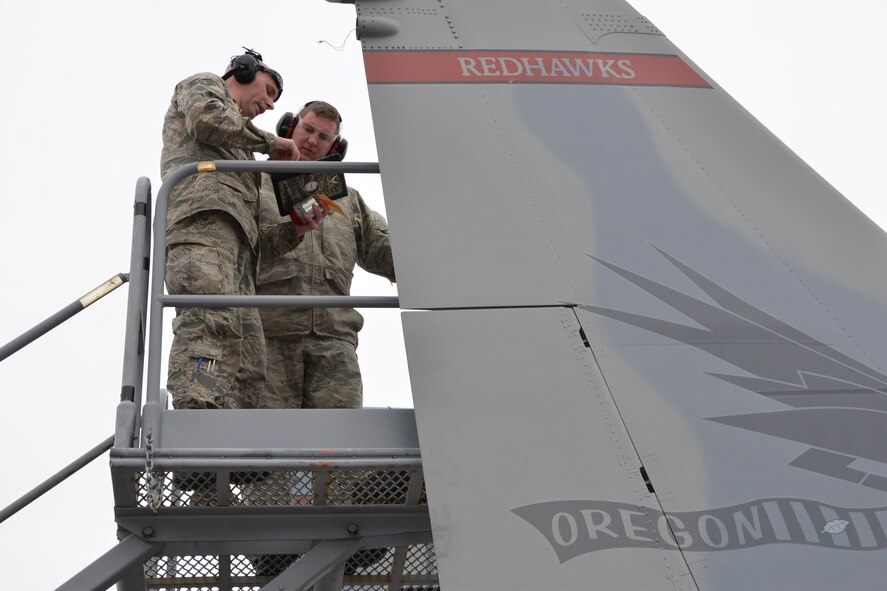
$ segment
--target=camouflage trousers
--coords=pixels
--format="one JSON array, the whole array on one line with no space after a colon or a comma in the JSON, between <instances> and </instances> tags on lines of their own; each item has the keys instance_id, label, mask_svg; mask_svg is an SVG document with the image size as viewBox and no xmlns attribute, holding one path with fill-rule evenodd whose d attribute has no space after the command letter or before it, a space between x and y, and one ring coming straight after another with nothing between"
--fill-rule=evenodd
<instances>
[{"instance_id":1,"label":"camouflage trousers","mask_svg":"<svg viewBox=\"0 0 887 591\"><path fill-rule=\"evenodd\" d=\"M265 369L265 342L258 310L251 308L177 308L177 315L173 322L174 337L170 353L167 386L175 408L255 408L264 385ZM170 229L167 253L166 285L170 294L206 294L255 295L256 258L243 231L233 217L221 211L200 212L177 223Z\"/></svg>"},{"instance_id":2,"label":"camouflage trousers","mask_svg":"<svg viewBox=\"0 0 887 591\"><path fill-rule=\"evenodd\" d=\"M267 337L267 383L260 405L264 408L362 408L362 384L357 355L353 344L338 339L310 334L305 335L278 337Z\"/></svg>"}]
</instances>

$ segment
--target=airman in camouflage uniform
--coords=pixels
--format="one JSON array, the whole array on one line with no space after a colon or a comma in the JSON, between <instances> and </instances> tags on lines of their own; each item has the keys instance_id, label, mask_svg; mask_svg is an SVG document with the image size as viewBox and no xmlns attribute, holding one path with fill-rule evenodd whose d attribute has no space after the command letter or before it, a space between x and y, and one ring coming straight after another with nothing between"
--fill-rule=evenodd
<instances>
[{"instance_id":1,"label":"airman in camouflage uniform","mask_svg":"<svg viewBox=\"0 0 887 591\"><path fill-rule=\"evenodd\" d=\"M363 325L363 317L353 309L308 309L262 308L260 312L267 344L267 382L259 405L264 408L358 408L362 406L362 384L356 352L357 334ZM299 247L284 251L264 249L260 253L257 292L264 295L348 295L355 265L359 265L367 271L395 280L387 223L382 216L368 208L359 193L349 187L348 195L336 201L346 214L328 214L317 229L307 234ZM303 160L317 160L328 153L339 131L340 116L331 105L317 101L303 108L293 135ZM282 505L300 504L306 500L304 486L295 472L273 472L261 482L244 485L241 489L244 505L252 504L254 498L261 498L263 504ZM260 200L260 234L274 234L290 224L289 220L282 221L270 179L265 177ZM252 556L257 574L275 577L299 556ZM377 549L358 553L362 564L371 564L382 558ZM362 490L358 483L356 495Z\"/></svg>"},{"instance_id":2,"label":"airman in camouflage uniform","mask_svg":"<svg viewBox=\"0 0 887 591\"><path fill-rule=\"evenodd\" d=\"M363 317L356 310L325 308L302 310L266 308L260 310L267 346L267 383L261 406L271 408L359 408L362 404L362 385L356 352L358 331L363 327ZM336 201L346 213L345 218L337 213L328 215L318 229L307 234L299 247L276 256L263 250L260 257L257 290L260 295L348 295L355 265L395 282L395 277L387 223L383 217L369 208L356 190L349 188L347 196ZM292 134L303 160L316 160L326 155L338 135L340 119L338 112L326 103L316 101L304 107ZM260 225L262 232L270 231L282 223L270 183L266 183L261 196Z\"/></svg>"},{"instance_id":3,"label":"airman in camouflage uniform","mask_svg":"<svg viewBox=\"0 0 887 591\"><path fill-rule=\"evenodd\" d=\"M253 173L229 173L205 172L181 180L169 196L166 285L171 294L254 294L257 253L259 248L258 216L261 175ZM253 79L245 83L229 76L242 66L234 57L225 78L207 72L191 76L177 85L164 121L161 172L164 179L183 164L215 160L253 160L253 152L269 153L272 159L298 159L299 154L293 142L256 128L249 120L273 106L283 87L279 75L254 59ZM170 355L167 386L176 408L232 408L255 407L264 383L265 347L260 317L255 309L179 308L173 323L174 338ZM262 235L269 251L294 249L301 239L292 226Z\"/></svg>"}]
</instances>

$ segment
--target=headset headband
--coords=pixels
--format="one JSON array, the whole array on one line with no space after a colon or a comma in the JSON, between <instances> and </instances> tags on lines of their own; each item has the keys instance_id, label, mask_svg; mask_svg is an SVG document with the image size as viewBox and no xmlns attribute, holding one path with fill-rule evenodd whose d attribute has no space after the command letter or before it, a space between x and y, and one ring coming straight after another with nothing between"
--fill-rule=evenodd
<instances>
[{"instance_id":1,"label":"headset headband","mask_svg":"<svg viewBox=\"0 0 887 591\"><path fill-rule=\"evenodd\" d=\"M340 113L335 107L324 101L313 100L308 102L300 109L299 114L305 111L305 109L309 107L314 104L323 102L327 105L333 109L337 116L340 127L343 121Z\"/></svg>"}]
</instances>

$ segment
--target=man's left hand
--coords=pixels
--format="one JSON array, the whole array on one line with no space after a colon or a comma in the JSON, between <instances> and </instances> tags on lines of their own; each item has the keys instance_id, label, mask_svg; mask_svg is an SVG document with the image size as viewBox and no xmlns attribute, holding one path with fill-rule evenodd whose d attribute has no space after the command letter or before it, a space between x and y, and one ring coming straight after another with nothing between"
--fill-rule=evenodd
<instances>
[{"instance_id":1,"label":"man's left hand","mask_svg":"<svg viewBox=\"0 0 887 591\"><path fill-rule=\"evenodd\" d=\"M269 156L271 160L300 160L300 153L294 141L287 138L277 137L273 148Z\"/></svg>"}]
</instances>

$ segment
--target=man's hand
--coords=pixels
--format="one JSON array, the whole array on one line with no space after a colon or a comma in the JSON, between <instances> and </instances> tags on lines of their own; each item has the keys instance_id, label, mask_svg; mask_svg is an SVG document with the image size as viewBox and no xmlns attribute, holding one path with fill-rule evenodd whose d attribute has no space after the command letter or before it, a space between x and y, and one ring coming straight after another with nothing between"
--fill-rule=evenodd
<instances>
[{"instance_id":1,"label":"man's hand","mask_svg":"<svg viewBox=\"0 0 887 591\"><path fill-rule=\"evenodd\" d=\"M312 207L313 218L306 216L307 220L305 224L301 223L294 217L293 222L297 236L301 237L308 232L317 229L325 217L330 214L330 210L326 204L320 203L321 204L315 203Z\"/></svg>"},{"instance_id":2,"label":"man's hand","mask_svg":"<svg viewBox=\"0 0 887 591\"><path fill-rule=\"evenodd\" d=\"M294 141L287 138L277 137L273 148L270 154L270 160L300 160L300 153Z\"/></svg>"}]
</instances>

